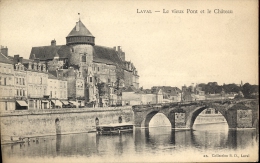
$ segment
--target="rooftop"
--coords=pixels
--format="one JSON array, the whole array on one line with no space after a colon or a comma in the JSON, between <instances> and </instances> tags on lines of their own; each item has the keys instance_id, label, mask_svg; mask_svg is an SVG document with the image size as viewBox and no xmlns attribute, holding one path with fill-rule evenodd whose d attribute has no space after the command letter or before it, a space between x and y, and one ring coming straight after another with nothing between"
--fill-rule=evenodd
<instances>
[{"instance_id":1,"label":"rooftop","mask_svg":"<svg viewBox=\"0 0 260 163\"><path fill-rule=\"evenodd\" d=\"M78 22L77 21L75 26L68 35L67 37L78 36L87 36L94 37L91 33L85 26L81 21L80 19Z\"/></svg>"}]
</instances>

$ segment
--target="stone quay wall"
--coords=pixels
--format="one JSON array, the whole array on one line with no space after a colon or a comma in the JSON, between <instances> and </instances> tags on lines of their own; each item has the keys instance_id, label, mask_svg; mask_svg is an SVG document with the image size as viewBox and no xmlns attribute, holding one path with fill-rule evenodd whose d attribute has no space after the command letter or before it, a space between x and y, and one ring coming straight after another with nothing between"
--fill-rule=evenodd
<instances>
[{"instance_id":1,"label":"stone quay wall","mask_svg":"<svg viewBox=\"0 0 260 163\"><path fill-rule=\"evenodd\" d=\"M51 135L62 134L77 133L95 131L97 124L101 125L108 124L113 124L121 122L124 123L134 123L134 116L131 105L124 107L119 107L97 108L93 108L63 109L41 110L30 110L22 111L2 112L0 116L1 124L1 140L10 140L11 136L15 139L17 139L20 137L29 137Z\"/></svg>"}]
</instances>

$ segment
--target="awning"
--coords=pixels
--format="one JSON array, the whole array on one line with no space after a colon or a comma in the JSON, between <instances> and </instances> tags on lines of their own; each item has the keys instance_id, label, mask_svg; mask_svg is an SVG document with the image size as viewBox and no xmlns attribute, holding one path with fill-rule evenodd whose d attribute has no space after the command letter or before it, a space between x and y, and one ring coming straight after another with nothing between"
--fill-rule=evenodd
<instances>
[{"instance_id":1,"label":"awning","mask_svg":"<svg viewBox=\"0 0 260 163\"><path fill-rule=\"evenodd\" d=\"M60 101L65 105L69 105L69 102L67 101Z\"/></svg>"},{"instance_id":2,"label":"awning","mask_svg":"<svg viewBox=\"0 0 260 163\"><path fill-rule=\"evenodd\" d=\"M54 106L58 106L62 107L62 103L58 100L50 100L56 105Z\"/></svg>"},{"instance_id":3,"label":"awning","mask_svg":"<svg viewBox=\"0 0 260 163\"><path fill-rule=\"evenodd\" d=\"M28 106L28 104L24 101L16 100L17 103L21 106Z\"/></svg>"},{"instance_id":4,"label":"awning","mask_svg":"<svg viewBox=\"0 0 260 163\"><path fill-rule=\"evenodd\" d=\"M50 101L44 100L42 100L42 103L48 103Z\"/></svg>"}]
</instances>

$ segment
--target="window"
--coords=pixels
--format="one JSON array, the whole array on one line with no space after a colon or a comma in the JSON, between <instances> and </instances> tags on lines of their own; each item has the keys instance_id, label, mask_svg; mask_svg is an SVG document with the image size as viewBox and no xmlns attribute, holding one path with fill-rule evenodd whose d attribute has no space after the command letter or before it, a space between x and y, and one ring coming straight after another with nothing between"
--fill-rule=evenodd
<instances>
[{"instance_id":1,"label":"window","mask_svg":"<svg viewBox=\"0 0 260 163\"><path fill-rule=\"evenodd\" d=\"M90 82L92 82L92 77L90 77Z\"/></svg>"},{"instance_id":2,"label":"window","mask_svg":"<svg viewBox=\"0 0 260 163\"><path fill-rule=\"evenodd\" d=\"M22 83L21 78L19 78L19 83L21 86Z\"/></svg>"},{"instance_id":3,"label":"window","mask_svg":"<svg viewBox=\"0 0 260 163\"><path fill-rule=\"evenodd\" d=\"M0 75L0 85L2 85L2 77Z\"/></svg>"},{"instance_id":4,"label":"window","mask_svg":"<svg viewBox=\"0 0 260 163\"><path fill-rule=\"evenodd\" d=\"M23 77L22 80L22 84L25 85L25 81Z\"/></svg>"},{"instance_id":5,"label":"window","mask_svg":"<svg viewBox=\"0 0 260 163\"><path fill-rule=\"evenodd\" d=\"M16 89L16 95L19 96L19 91L20 90Z\"/></svg>"},{"instance_id":6,"label":"window","mask_svg":"<svg viewBox=\"0 0 260 163\"><path fill-rule=\"evenodd\" d=\"M23 93L21 89L20 92L20 96L23 96Z\"/></svg>"},{"instance_id":7,"label":"window","mask_svg":"<svg viewBox=\"0 0 260 163\"><path fill-rule=\"evenodd\" d=\"M99 72L99 68L98 66L98 70Z\"/></svg>"},{"instance_id":8,"label":"window","mask_svg":"<svg viewBox=\"0 0 260 163\"><path fill-rule=\"evenodd\" d=\"M86 62L86 54L84 54L83 56L82 54L81 62Z\"/></svg>"},{"instance_id":9,"label":"window","mask_svg":"<svg viewBox=\"0 0 260 163\"><path fill-rule=\"evenodd\" d=\"M27 96L25 94L25 90L23 90L23 96Z\"/></svg>"},{"instance_id":10,"label":"window","mask_svg":"<svg viewBox=\"0 0 260 163\"><path fill-rule=\"evenodd\" d=\"M4 80L4 85L7 85L7 81L5 77Z\"/></svg>"}]
</instances>

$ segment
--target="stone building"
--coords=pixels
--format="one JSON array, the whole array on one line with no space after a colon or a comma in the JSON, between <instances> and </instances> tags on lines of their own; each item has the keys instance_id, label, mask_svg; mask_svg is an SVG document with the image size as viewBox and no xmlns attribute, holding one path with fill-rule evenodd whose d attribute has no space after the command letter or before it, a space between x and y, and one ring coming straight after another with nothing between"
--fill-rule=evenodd
<instances>
[{"instance_id":1,"label":"stone building","mask_svg":"<svg viewBox=\"0 0 260 163\"><path fill-rule=\"evenodd\" d=\"M69 69L63 70L63 75L65 80L66 78L67 82L67 94L69 101L75 105L76 107L85 106L85 96L84 98L85 90L85 84L82 71L78 70L79 69L75 69L72 67L67 68Z\"/></svg>"},{"instance_id":2,"label":"stone building","mask_svg":"<svg viewBox=\"0 0 260 163\"><path fill-rule=\"evenodd\" d=\"M11 110L15 110L15 106L14 91L14 74L13 63L7 57L7 55L5 55L2 53L2 49L1 48L0 59L0 108L2 113L2 111Z\"/></svg>"},{"instance_id":3,"label":"stone building","mask_svg":"<svg viewBox=\"0 0 260 163\"><path fill-rule=\"evenodd\" d=\"M53 71L57 69L62 69L67 70L68 86L68 98L73 94L71 89L75 90L78 86L82 84L79 78L83 78L83 84L84 94L85 102L98 102L99 99L97 89L97 83L104 83L108 85L112 88L114 88L117 81L124 82L124 85L127 87L132 85L137 88L139 87L139 77L136 69L132 63L125 61L125 54L119 46L118 49L95 45L95 37L91 33L80 20L76 24L76 25L71 31L66 38L66 45L56 45L56 41L52 40L50 46L32 47L30 59L36 58L48 65L48 70ZM75 70L78 74L76 75L79 81L71 81ZM71 66L74 70L70 69ZM109 92L113 94L113 91ZM73 84L76 82L77 84Z\"/></svg>"},{"instance_id":4,"label":"stone building","mask_svg":"<svg viewBox=\"0 0 260 163\"><path fill-rule=\"evenodd\" d=\"M161 90L163 95L163 97L162 102L165 103L176 102L180 102L181 100L182 92L179 88L175 87L167 86L154 86L151 88L152 92L157 92L155 91Z\"/></svg>"},{"instance_id":5,"label":"stone building","mask_svg":"<svg viewBox=\"0 0 260 163\"><path fill-rule=\"evenodd\" d=\"M49 108L62 108L63 103L67 104L67 82L64 78L63 75L63 71L55 70L57 71L49 71L48 74L48 81L47 94L49 101Z\"/></svg>"},{"instance_id":6,"label":"stone building","mask_svg":"<svg viewBox=\"0 0 260 163\"><path fill-rule=\"evenodd\" d=\"M43 63L42 63L37 59L33 60L28 60L22 64L26 65L25 66L27 70L26 73L27 82L27 86L28 90L27 89L28 103L28 109L44 109L48 108L48 100L43 96L47 95L48 74L47 72L46 65Z\"/></svg>"},{"instance_id":7,"label":"stone building","mask_svg":"<svg viewBox=\"0 0 260 163\"><path fill-rule=\"evenodd\" d=\"M28 109L27 98L27 76L26 69L23 64L23 57L21 57L18 55L14 55L13 59L12 57L14 68L14 87L15 93L14 93L16 101L16 110L24 110Z\"/></svg>"},{"instance_id":8,"label":"stone building","mask_svg":"<svg viewBox=\"0 0 260 163\"><path fill-rule=\"evenodd\" d=\"M152 89L147 89L143 90L137 89L133 86L129 86L127 89L123 90L122 95L122 105L141 105L152 104L156 104L163 103L163 93L161 89L151 90Z\"/></svg>"}]
</instances>

